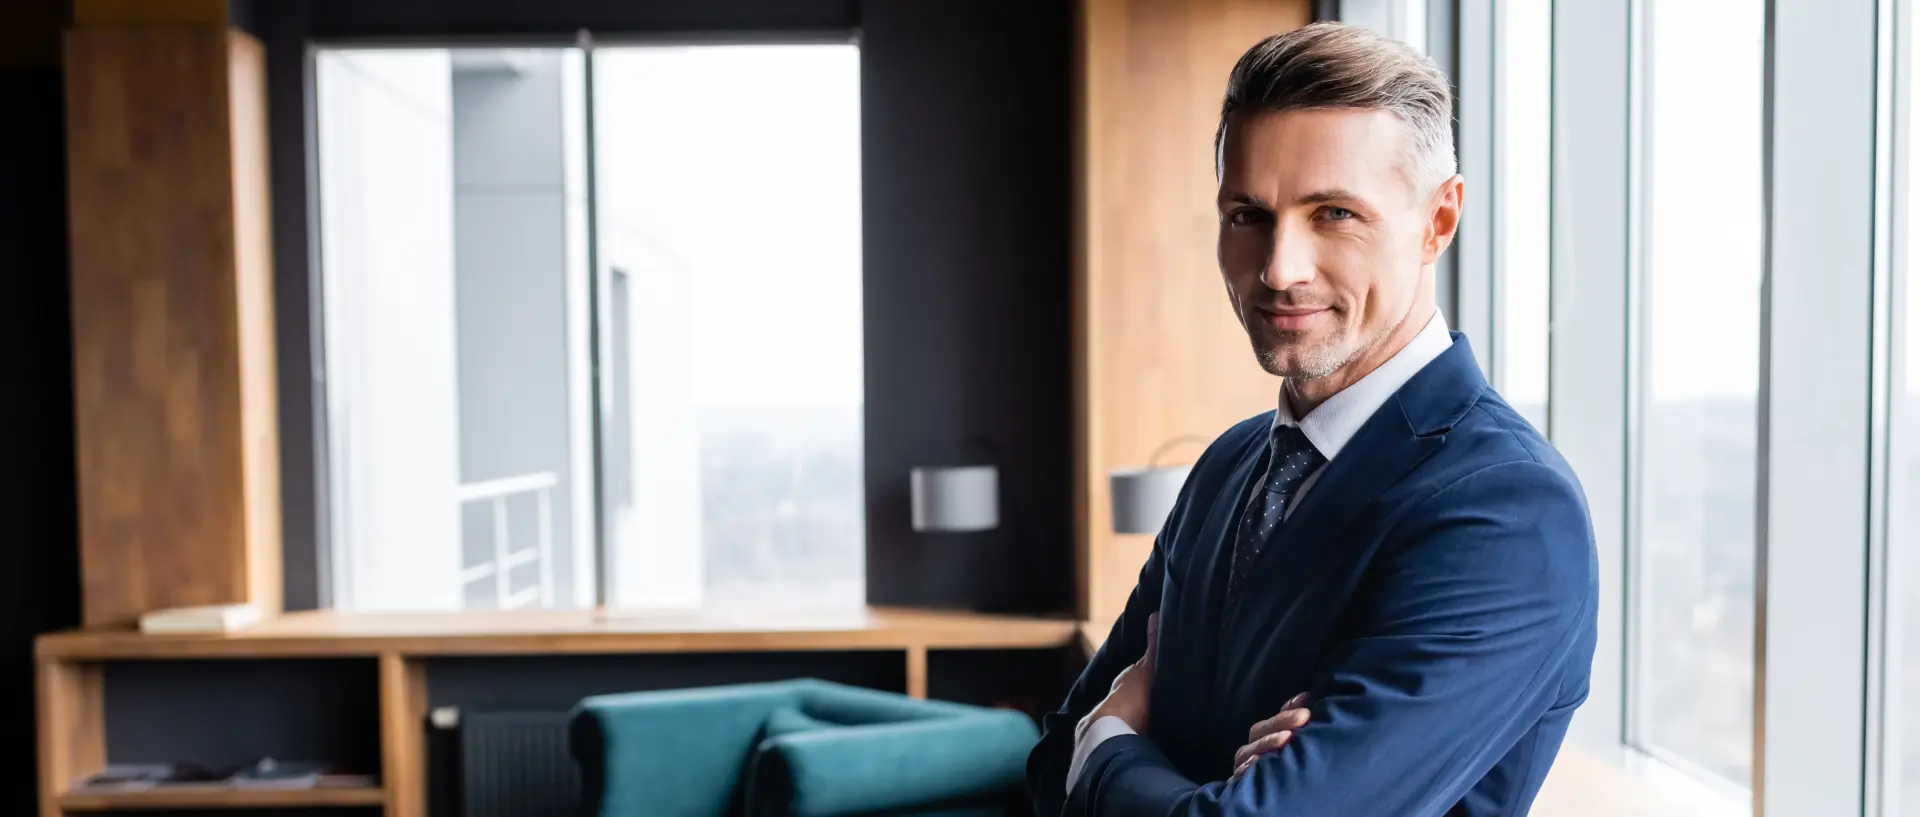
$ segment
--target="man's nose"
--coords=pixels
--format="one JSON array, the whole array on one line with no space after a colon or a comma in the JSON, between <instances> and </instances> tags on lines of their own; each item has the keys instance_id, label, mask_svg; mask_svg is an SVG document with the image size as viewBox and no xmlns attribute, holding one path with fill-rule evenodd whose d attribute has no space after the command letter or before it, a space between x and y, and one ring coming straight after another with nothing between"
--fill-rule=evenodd
<instances>
[{"instance_id":1,"label":"man's nose","mask_svg":"<svg viewBox=\"0 0 1920 817\"><path fill-rule=\"evenodd\" d=\"M1310 242L1303 236L1291 235L1284 229L1278 229L1275 234L1262 275L1263 284L1274 290L1283 291L1299 284L1311 282L1315 276L1315 269Z\"/></svg>"}]
</instances>

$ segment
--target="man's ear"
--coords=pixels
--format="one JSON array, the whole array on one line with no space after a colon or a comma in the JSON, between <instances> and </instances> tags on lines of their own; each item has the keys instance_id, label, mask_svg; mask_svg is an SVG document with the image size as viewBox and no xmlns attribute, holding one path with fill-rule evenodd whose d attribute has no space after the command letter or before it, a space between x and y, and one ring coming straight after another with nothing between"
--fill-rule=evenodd
<instances>
[{"instance_id":1,"label":"man's ear","mask_svg":"<svg viewBox=\"0 0 1920 817\"><path fill-rule=\"evenodd\" d=\"M1449 248L1457 232L1462 212L1464 189L1463 177L1456 174L1443 181L1431 195L1427 204L1428 224L1425 233L1423 260L1424 264L1432 264Z\"/></svg>"}]
</instances>

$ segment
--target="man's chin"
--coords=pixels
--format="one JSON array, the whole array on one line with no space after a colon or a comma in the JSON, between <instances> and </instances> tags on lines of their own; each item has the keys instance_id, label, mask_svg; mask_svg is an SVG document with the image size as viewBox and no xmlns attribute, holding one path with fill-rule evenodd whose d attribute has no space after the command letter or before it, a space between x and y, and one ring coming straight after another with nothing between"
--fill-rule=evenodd
<instances>
[{"instance_id":1,"label":"man's chin","mask_svg":"<svg viewBox=\"0 0 1920 817\"><path fill-rule=\"evenodd\" d=\"M1339 367L1338 358L1320 345L1299 343L1278 343L1259 346L1256 350L1256 356L1263 370L1275 377L1305 379L1315 379L1329 375Z\"/></svg>"}]
</instances>

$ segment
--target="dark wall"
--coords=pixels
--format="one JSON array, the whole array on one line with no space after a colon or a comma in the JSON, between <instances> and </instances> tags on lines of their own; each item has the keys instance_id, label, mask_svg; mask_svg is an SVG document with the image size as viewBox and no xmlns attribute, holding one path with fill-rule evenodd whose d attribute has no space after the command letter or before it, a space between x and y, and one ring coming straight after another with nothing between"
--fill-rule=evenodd
<instances>
[{"instance_id":1,"label":"dark wall","mask_svg":"<svg viewBox=\"0 0 1920 817\"><path fill-rule=\"evenodd\" d=\"M36 748L33 698L32 639L40 632L77 625L80 617L74 474L62 81L58 65L59 32L65 18L65 4L54 0L13 0L0 9L0 102L5 108L0 129L0 271L8 286L0 302L0 348L8 352L0 382L0 427L7 439L0 447L0 518L6 521L5 567L0 567L0 745L13 754L24 748L31 759ZM29 814L37 808L35 765L9 762L0 773L0 814Z\"/></svg>"},{"instance_id":2,"label":"dark wall","mask_svg":"<svg viewBox=\"0 0 1920 817\"><path fill-rule=\"evenodd\" d=\"M257 0L235 4L270 52L283 448L289 605L309 608L320 598L316 541L323 541L316 414L312 385L312 285L308 245L305 41L545 35L563 41L584 26L600 37L775 39L802 33L857 32L862 49L867 545L869 602L1047 613L1072 609L1071 380L1069 319L1071 5L1063 0L733 0L697 3L572 0L536 3L489 0L453 5L427 0ZM1003 465L1003 526L990 533L919 535L909 528L908 473L912 467L996 459Z\"/></svg>"},{"instance_id":3,"label":"dark wall","mask_svg":"<svg viewBox=\"0 0 1920 817\"><path fill-rule=\"evenodd\" d=\"M1072 15L1068 2L938 0L931 2L887 0L861 4L867 397L868 585L870 602L1029 611L1073 608L1069 256ZM972 435L984 436L998 452L1003 483L1002 527L992 533L920 535L911 530L907 487L910 468L983 458L962 445Z\"/></svg>"}]
</instances>

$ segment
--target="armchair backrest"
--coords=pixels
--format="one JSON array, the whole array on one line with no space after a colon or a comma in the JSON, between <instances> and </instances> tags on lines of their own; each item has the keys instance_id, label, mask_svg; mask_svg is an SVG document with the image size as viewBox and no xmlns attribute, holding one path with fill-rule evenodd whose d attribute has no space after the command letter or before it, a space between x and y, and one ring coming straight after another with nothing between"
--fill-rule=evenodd
<instances>
[{"instance_id":1,"label":"armchair backrest","mask_svg":"<svg viewBox=\"0 0 1920 817\"><path fill-rule=\"evenodd\" d=\"M922 807L1004 792L1022 779L1025 757L1038 735L1026 715L805 679L792 681L601 696L584 699L576 708L571 727L572 750L582 770L584 812L595 817L728 817L739 814L820 817L881 813L917 813Z\"/></svg>"},{"instance_id":2,"label":"armchair backrest","mask_svg":"<svg viewBox=\"0 0 1920 817\"><path fill-rule=\"evenodd\" d=\"M799 706L805 682L774 683L595 696L577 704L570 728L571 750L582 771L582 811L595 817L724 817L735 809L747 762L769 715L778 708Z\"/></svg>"}]
</instances>

